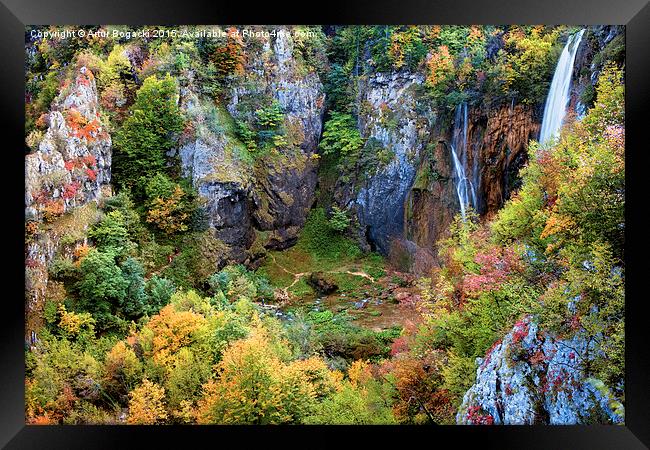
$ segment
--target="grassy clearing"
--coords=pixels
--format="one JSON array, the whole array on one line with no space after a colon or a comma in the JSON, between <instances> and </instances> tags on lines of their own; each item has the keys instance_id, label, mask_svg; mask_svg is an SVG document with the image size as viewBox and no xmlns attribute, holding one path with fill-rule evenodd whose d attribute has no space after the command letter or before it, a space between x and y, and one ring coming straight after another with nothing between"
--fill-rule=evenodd
<instances>
[{"instance_id":1,"label":"grassy clearing","mask_svg":"<svg viewBox=\"0 0 650 450\"><path fill-rule=\"evenodd\" d=\"M385 273L383 257L377 254L364 254L352 240L333 230L328 226L325 214L322 209L314 209L309 216L297 243L294 247L283 251L270 252L264 263L258 271L262 275L266 276L274 287L281 288L286 288L293 284L297 273L306 276L313 272L324 272L332 275L342 292L351 292L372 283L369 278L376 279ZM305 294L311 290L303 279L292 286L292 292Z\"/></svg>"},{"instance_id":2,"label":"grassy clearing","mask_svg":"<svg viewBox=\"0 0 650 450\"><path fill-rule=\"evenodd\" d=\"M382 256L374 253L364 254L353 241L334 231L328 225L323 209L316 209L311 212L296 245L284 251L269 252L263 264L257 271L258 275L265 276L273 287L285 290L291 297L291 302L282 308L286 311L304 310L306 313L325 312L329 311L335 314L344 314L359 327L379 331L403 325L406 312L392 302L385 292L387 280L386 276L386 262ZM306 281L312 272L323 272L338 286L338 290L333 294L320 298Z\"/></svg>"}]
</instances>

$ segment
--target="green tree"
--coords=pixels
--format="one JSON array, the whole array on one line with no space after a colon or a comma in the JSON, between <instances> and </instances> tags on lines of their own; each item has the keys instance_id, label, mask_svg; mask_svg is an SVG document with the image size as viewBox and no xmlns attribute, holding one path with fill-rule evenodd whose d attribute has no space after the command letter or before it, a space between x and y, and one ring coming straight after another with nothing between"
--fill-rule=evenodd
<instances>
[{"instance_id":1,"label":"green tree","mask_svg":"<svg viewBox=\"0 0 650 450\"><path fill-rule=\"evenodd\" d=\"M184 121L177 103L177 91L176 82L168 74L165 78L159 79L154 75L145 79L143 84L137 92L135 103L131 106L130 114L117 134L115 140L115 164L116 180L122 187L130 187L136 196L142 196L146 182L157 173L163 171L165 167L165 153L174 145L175 137L183 128Z\"/></svg>"},{"instance_id":2,"label":"green tree","mask_svg":"<svg viewBox=\"0 0 650 450\"><path fill-rule=\"evenodd\" d=\"M175 287L172 281L154 275L146 282L146 291L149 298L147 312L151 314L157 313L161 308L168 304L171 297L175 291Z\"/></svg>"},{"instance_id":3,"label":"green tree","mask_svg":"<svg viewBox=\"0 0 650 450\"><path fill-rule=\"evenodd\" d=\"M327 94L326 98L332 110L350 112L352 104L352 96L350 92L350 73L342 66L334 63L326 75L325 88Z\"/></svg>"},{"instance_id":4,"label":"green tree","mask_svg":"<svg viewBox=\"0 0 650 450\"><path fill-rule=\"evenodd\" d=\"M355 386L347 382L341 389L317 405L313 414L306 418L305 422L309 424L352 425L382 425L395 424L396 422L386 398L382 398L380 386L377 382L372 382L365 386Z\"/></svg>"},{"instance_id":5,"label":"green tree","mask_svg":"<svg viewBox=\"0 0 650 450\"><path fill-rule=\"evenodd\" d=\"M332 111L329 120L325 123L323 135L320 145L321 149L325 155L333 154L343 156L356 156L363 146L364 141L360 134L353 116L349 114L343 113L336 111Z\"/></svg>"},{"instance_id":6,"label":"green tree","mask_svg":"<svg viewBox=\"0 0 650 450\"><path fill-rule=\"evenodd\" d=\"M341 232L345 230L350 226L351 220L348 216L346 210L341 210L338 206L334 205L332 209L330 217L328 221L329 226L334 230L338 232Z\"/></svg>"},{"instance_id":7,"label":"green tree","mask_svg":"<svg viewBox=\"0 0 650 450\"><path fill-rule=\"evenodd\" d=\"M145 291L144 270L141 264L133 258L129 257L124 262L121 267L123 278L128 282L125 295L120 305L123 314L128 318L137 318L141 316L146 312L148 299Z\"/></svg>"},{"instance_id":8,"label":"green tree","mask_svg":"<svg viewBox=\"0 0 650 450\"><path fill-rule=\"evenodd\" d=\"M117 209L106 214L102 220L90 229L88 235L96 244L99 249L112 249L119 253L128 245L128 234L123 213Z\"/></svg>"},{"instance_id":9,"label":"green tree","mask_svg":"<svg viewBox=\"0 0 650 450\"><path fill-rule=\"evenodd\" d=\"M98 320L98 324L105 325L116 308L125 298L129 285L129 281L125 279L120 269L115 262L115 256L113 252L91 249L86 257L80 263L80 279L76 285L79 295L81 309L89 312Z\"/></svg>"},{"instance_id":10,"label":"green tree","mask_svg":"<svg viewBox=\"0 0 650 450\"><path fill-rule=\"evenodd\" d=\"M136 210L136 206L132 199L130 192L127 190L122 190L116 195L109 197L104 200L104 210L109 213L113 211L119 211L122 215L122 219L130 237L138 237L142 236L143 228L140 220L140 216Z\"/></svg>"}]
</instances>

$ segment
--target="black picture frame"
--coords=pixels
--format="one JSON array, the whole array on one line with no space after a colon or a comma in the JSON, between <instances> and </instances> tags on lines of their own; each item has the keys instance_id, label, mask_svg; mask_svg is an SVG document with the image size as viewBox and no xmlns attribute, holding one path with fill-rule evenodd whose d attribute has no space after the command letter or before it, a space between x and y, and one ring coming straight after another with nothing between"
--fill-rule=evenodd
<instances>
[{"instance_id":1,"label":"black picture frame","mask_svg":"<svg viewBox=\"0 0 650 450\"><path fill-rule=\"evenodd\" d=\"M646 343L643 286L645 272L643 248L643 214L647 209L642 197L645 191L642 159L647 152L645 112L650 99L650 4L643 0L544 0L473 1L469 0L330 1L325 3L291 3L268 2L264 7L246 2L211 2L204 0L182 3L171 0L150 2L131 0L1 0L0 9L1 54L0 69L2 100L2 182L4 195L4 274L2 312L3 322L0 328L0 388L2 393L0 429L0 445L13 449L66 448L130 448L135 446L162 447L200 445L197 440L208 439L209 445L240 445L259 438L262 444L339 446L349 442L348 436L361 439L364 445L382 444L395 437L398 445L443 445L441 438L450 439L455 448L466 446L512 448L635 449L650 446L649 347ZM626 25L626 296L626 424L622 426L380 427L221 427L217 426L153 427L103 426L25 426L24 411L24 293L23 241L14 237L22 236L24 207L19 189L24 186L23 132L24 122L24 25L53 24L215 24L220 23L247 24L566 24L607 24ZM240 443L227 444L226 438Z\"/></svg>"}]
</instances>

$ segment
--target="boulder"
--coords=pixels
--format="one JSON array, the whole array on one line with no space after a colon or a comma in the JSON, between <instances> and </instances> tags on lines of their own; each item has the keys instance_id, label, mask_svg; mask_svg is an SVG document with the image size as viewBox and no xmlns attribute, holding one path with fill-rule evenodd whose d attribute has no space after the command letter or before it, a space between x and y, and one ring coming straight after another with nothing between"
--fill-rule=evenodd
<instances>
[{"instance_id":1,"label":"boulder","mask_svg":"<svg viewBox=\"0 0 650 450\"><path fill-rule=\"evenodd\" d=\"M307 279L307 283L316 291L318 295L328 295L333 293L337 291L338 287L332 279L328 277L322 272L312 272Z\"/></svg>"}]
</instances>

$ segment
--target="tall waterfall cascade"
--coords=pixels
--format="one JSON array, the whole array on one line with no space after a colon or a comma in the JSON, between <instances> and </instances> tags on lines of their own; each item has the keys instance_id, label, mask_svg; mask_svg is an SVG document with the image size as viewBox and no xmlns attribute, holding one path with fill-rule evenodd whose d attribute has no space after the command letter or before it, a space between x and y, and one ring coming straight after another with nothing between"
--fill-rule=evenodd
<instances>
[{"instance_id":1,"label":"tall waterfall cascade","mask_svg":"<svg viewBox=\"0 0 650 450\"><path fill-rule=\"evenodd\" d=\"M562 125L566 112L569 101L569 92L576 54L584 33L586 29L582 29L581 31L569 37L557 64L548 95L546 100L539 142L543 144L557 135Z\"/></svg>"},{"instance_id":2,"label":"tall waterfall cascade","mask_svg":"<svg viewBox=\"0 0 650 450\"><path fill-rule=\"evenodd\" d=\"M469 165L468 158L470 150L468 143L468 120L467 103L463 103L457 106L454 124L454 129L451 146L453 169L453 178L460 207L462 219L465 220L468 205L475 209L478 207L477 195L477 190L479 186L479 180L478 157L471 157L471 168Z\"/></svg>"}]
</instances>

